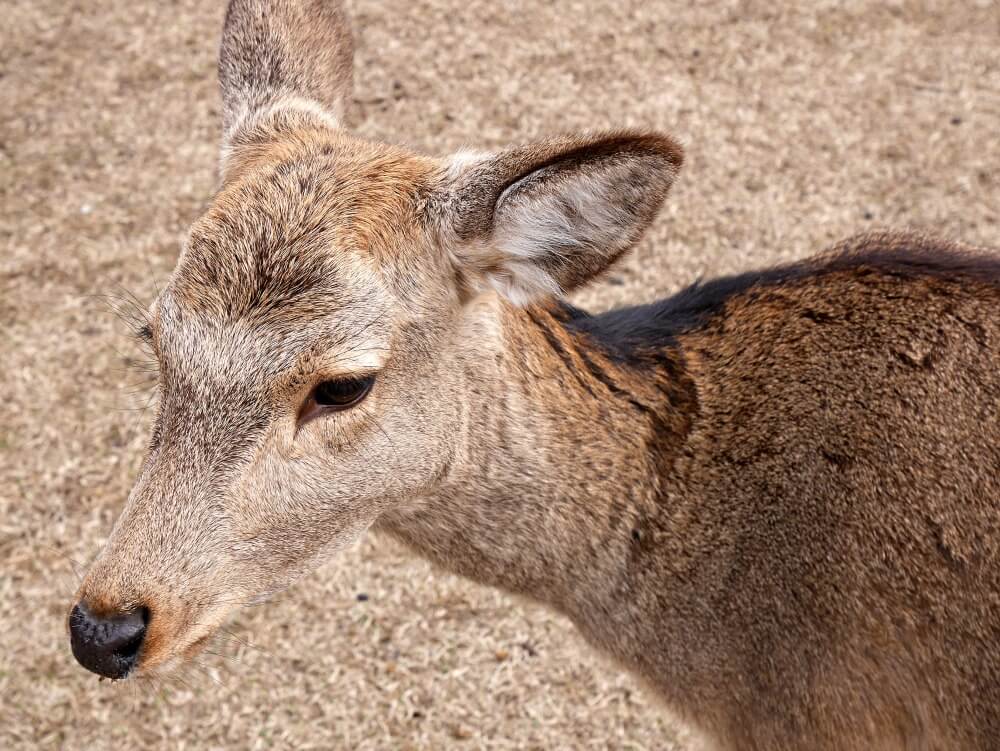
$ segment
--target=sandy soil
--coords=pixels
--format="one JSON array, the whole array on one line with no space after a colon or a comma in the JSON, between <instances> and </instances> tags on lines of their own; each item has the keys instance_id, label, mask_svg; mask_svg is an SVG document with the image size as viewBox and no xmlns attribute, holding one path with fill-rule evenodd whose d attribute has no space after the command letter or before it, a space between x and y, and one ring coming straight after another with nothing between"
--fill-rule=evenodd
<instances>
[{"instance_id":1,"label":"sandy soil","mask_svg":"<svg viewBox=\"0 0 1000 751\"><path fill-rule=\"evenodd\" d=\"M205 0L7 0L0 21L0 729L0 748L148 748L686 748L685 735L626 677L592 654L563 619L438 572L383 541L368 540L269 605L245 612L202 664L156 692L98 682L72 662L63 623L80 567L98 550L129 487L146 437L149 415L138 356L103 296L149 301L174 264L180 241L213 190L219 110L214 65L222 3ZM577 302L602 307L661 296L699 277L799 257L858 230L885 225L926 227L978 243L1000 245L1000 6L995 2L610 1L358 0L352 4L360 38L352 123L362 134L440 153L467 144L488 147L553 131L638 124L672 131L688 146L688 162L666 210L641 246L604 285L581 293Z\"/></svg>"}]
</instances>

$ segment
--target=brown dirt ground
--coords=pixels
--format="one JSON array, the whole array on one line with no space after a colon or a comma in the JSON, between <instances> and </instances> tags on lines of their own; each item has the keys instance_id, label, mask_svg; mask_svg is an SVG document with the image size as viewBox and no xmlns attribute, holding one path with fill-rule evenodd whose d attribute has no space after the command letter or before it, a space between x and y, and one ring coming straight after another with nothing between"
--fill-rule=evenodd
<instances>
[{"instance_id":1,"label":"brown dirt ground","mask_svg":"<svg viewBox=\"0 0 1000 751\"><path fill-rule=\"evenodd\" d=\"M213 63L223 8L207 0L7 0L0 21L0 581L0 748L685 748L685 737L632 680L595 657L562 618L431 569L383 540L368 540L298 585L280 601L241 614L217 654L158 693L102 684L72 663L63 624L78 567L97 551L128 489L146 437L145 393L134 393L136 352L100 296L130 293L147 303L174 263L180 241L213 190L219 110ZM1000 245L1000 4L986 2L701 1L358 0L351 5L360 38L352 123L362 134L440 153L468 144L487 147L555 131L633 124L668 129L687 145L688 162L668 206L648 237L611 278L578 299L599 308L663 295L698 277L799 257L860 229L884 225L925 227L979 243Z\"/></svg>"}]
</instances>

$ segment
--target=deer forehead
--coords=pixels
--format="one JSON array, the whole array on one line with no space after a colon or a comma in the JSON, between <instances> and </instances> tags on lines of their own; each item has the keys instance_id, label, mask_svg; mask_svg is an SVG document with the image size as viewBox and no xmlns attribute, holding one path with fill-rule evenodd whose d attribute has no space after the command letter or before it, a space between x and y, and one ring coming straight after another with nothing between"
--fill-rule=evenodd
<instances>
[{"instance_id":1,"label":"deer forehead","mask_svg":"<svg viewBox=\"0 0 1000 751\"><path fill-rule=\"evenodd\" d=\"M187 249L172 278L153 306L151 315L158 358L166 382L256 382L258 391L278 380L340 375L380 369L387 360L394 334L399 325L396 300L372 265L355 252L331 251L324 233L318 232L307 240L278 242L272 245L232 242L219 245L192 245Z\"/></svg>"},{"instance_id":2,"label":"deer forehead","mask_svg":"<svg viewBox=\"0 0 1000 751\"><path fill-rule=\"evenodd\" d=\"M383 265L390 265L401 255L405 256L413 243L408 241L423 228L424 199L445 179L446 169L439 161L384 144L368 142L329 128L306 127L290 131L272 130L266 122L244 137L249 142L234 154L227 169L230 175L203 220L202 226L213 225L217 232L243 234L247 224L265 223L268 228L297 237L321 229L334 230L341 246L359 249Z\"/></svg>"},{"instance_id":3,"label":"deer forehead","mask_svg":"<svg viewBox=\"0 0 1000 751\"><path fill-rule=\"evenodd\" d=\"M259 148L251 165L245 165L237 179L223 187L204 216L196 222L170 282L152 310L161 351L192 374L221 374L234 362L263 367L271 374L308 366L331 374L380 368L386 360L394 330L406 324L400 313L404 305L395 280L408 277L410 290L421 287L411 279L428 269L424 286L433 287L422 225L420 197L427 192L434 170L428 160L410 156L393 149L334 136L286 139Z\"/></svg>"},{"instance_id":4,"label":"deer forehead","mask_svg":"<svg viewBox=\"0 0 1000 751\"><path fill-rule=\"evenodd\" d=\"M314 380L381 370L390 356L394 330L392 308L376 295L367 297L365 304L344 304L343 297L330 298L319 310L272 310L270 315L233 318L210 311L191 309L168 286L155 305L156 343L163 379L167 386L184 384L214 395L237 384L255 392L267 392L276 388L293 390Z\"/></svg>"}]
</instances>

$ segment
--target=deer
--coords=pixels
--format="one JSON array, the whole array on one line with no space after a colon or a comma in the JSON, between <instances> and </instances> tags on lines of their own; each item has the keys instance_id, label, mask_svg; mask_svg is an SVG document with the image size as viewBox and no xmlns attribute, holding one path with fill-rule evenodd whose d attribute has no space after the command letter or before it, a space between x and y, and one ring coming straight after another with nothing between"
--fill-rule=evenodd
<instances>
[{"instance_id":1,"label":"deer","mask_svg":"<svg viewBox=\"0 0 1000 751\"><path fill-rule=\"evenodd\" d=\"M864 233L799 262L696 283L665 300L591 315L567 303L564 296L599 277L636 244L662 205L684 159L678 142L656 131L626 130L567 134L495 151L464 150L442 159L355 137L343 125L352 80L353 38L345 10L332 0L231 0L226 11L218 65L223 108L219 190L190 231L175 268L137 327L158 361L158 405L144 462L106 543L87 571L68 616L71 652L86 669L113 679L161 675L183 668L240 606L268 598L371 530L392 537L441 568L544 604L568 617L589 645L647 686L661 704L719 749L994 749L1000 747L1000 252L910 231Z\"/></svg>"}]
</instances>

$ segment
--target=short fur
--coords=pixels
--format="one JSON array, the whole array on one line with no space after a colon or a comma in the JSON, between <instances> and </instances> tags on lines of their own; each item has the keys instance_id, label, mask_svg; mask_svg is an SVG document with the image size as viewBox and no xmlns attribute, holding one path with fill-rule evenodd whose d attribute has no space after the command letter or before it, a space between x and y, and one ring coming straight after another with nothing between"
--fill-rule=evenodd
<instances>
[{"instance_id":1,"label":"short fur","mask_svg":"<svg viewBox=\"0 0 1000 751\"><path fill-rule=\"evenodd\" d=\"M906 233L861 236L799 264L695 285L666 301L591 317L555 297L601 273L638 239L661 205L682 161L679 147L664 135L628 132L561 137L501 152L434 159L351 137L339 125L350 77L350 33L339 5L318 0L232 0L219 57L224 106L222 184L211 206L195 225L170 282L150 309L147 336L160 364L160 405L148 456L109 541L85 579L78 597L98 615L148 607L150 621L137 666L140 675L167 671L197 652L234 609L274 592L374 526L449 570L545 602L569 616L593 645L644 679L661 698L721 749L988 749L1000 747L1000 262L998 253ZM354 409L299 420L316 383L376 373L372 393Z\"/></svg>"}]
</instances>

